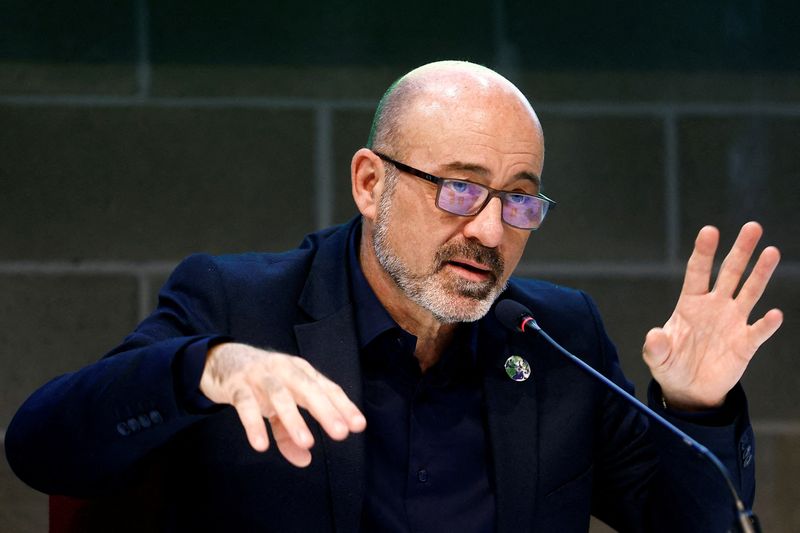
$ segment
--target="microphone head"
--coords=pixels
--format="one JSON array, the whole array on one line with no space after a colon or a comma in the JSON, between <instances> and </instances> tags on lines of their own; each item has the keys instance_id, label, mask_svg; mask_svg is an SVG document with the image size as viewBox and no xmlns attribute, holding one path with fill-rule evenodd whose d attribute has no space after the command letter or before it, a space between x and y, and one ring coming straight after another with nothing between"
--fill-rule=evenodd
<instances>
[{"instance_id":1,"label":"microphone head","mask_svg":"<svg viewBox=\"0 0 800 533\"><path fill-rule=\"evenodd\" d=\"M532 312L520 303L516 301L508 299L499 301L495 309L495 314L499 321L506 327L515 331L521 331L521 327L525 318L532 318Z\"/></svg>"}]
</instances>

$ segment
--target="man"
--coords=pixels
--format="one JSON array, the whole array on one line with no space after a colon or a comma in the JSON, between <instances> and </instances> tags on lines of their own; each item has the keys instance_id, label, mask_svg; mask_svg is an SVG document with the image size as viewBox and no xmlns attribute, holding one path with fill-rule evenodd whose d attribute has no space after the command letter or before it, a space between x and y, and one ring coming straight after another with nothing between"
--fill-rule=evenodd
<instances>
[{"instance_id":1,"label":"man","mask_svg":"<svg viewBox=\"0 0 800 533\"><path fill-rule=\"evenodd\" d=\"M161 293L159 307L121 345L97 363L48 383L24 404L7 431L6 446L11 467L34 488L50 493L92 497L136 482L155 467L163 503L159 516L163 528L246 531L563 531L586 530L591 512L620 530L725 530L732 524L732 503L708 467L681 453L681 443L648 427L647 421L540 341L505 330L490 311L498 297L522 301L551 335L615 381L627 386L592 302L582 293L532 280L510 280L532 229L537 229L553 202L539 192L544 157L543 134L536 114L519 90L495 72L469 63L441 62L417 68L392 86L379 105L368 145L351 159L352 194L362 217L344 226L310 235L299 249L285 253L189 258L177 268ZM750 326L746 322L779 260L778 250L766 247L735 299L733 295L762 231L756 223L745 224L711 291L708 284L719 233L709 226L699 232L676 310L664 326L647 334L643 354L655 378L650 398L663 413L721 455L748 502L753 494L753 464L738 452L753 439L738 381L758 346L776 331L783 317L774 309ZM520 365L522 358L531 368L510 380L505 362Z\"/></svg>"}]
</instances>

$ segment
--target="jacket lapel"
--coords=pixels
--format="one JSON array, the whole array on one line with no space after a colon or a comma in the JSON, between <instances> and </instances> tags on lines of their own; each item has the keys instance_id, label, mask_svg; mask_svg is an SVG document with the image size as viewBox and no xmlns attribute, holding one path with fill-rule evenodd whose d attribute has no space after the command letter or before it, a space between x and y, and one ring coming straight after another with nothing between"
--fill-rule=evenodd
<instances>
[{"instance_id":1,"label":"jacket lapel","mask_svg":"<svg viewBox=\"0 0 800 533\"><path fill-rule=\"evenodd\" d=\"M533 526L538 478L538 419L536 393L536 367L530 348L520 344L520 335L507 333L490 312L483 324L481 350L485 366L484 387L486 401L489 437L494 464L498 532L512 532L531 531ZM505 373L504 364L509 355L520 355L532 365L532 374L528 380L516 383Z\"/></svg>"},{"instance_id":2,"label":"jacket lapel","mask_svg":"<svg viewBox=\"0 0 800 533\"><path fill-rule=\"evenodd\" d=\"M358 358L358 347L355 334L351 309L347 307L340 312L316 322L295 326L300 352L314 367L342 387L350 399L361 407L361 377ZM323 433L322 443L325 456L334 521L336 531L350 532L358 530L364 491L364 470L365 454L363 433L350 435L345 441L337 442Z\"/></svg>"},{"instance_id":3,"label":"jacket lapel","mask_svg":"<svg viewBox=\"0 0 800 533\"><path fill-rule=\"evenodd\" d=\"M298 304L312 319L308 322L294 327L300 354L318 370L343 388L348 397L358 406L362 408L362 381L355 324L349 296L349 281L347 269L347 243L351 229L356 232L352 222L323 240L310 269L307 282ZM326 463L335 531L349 532L358 530L365 487L364 467L365 461L364 433L351 435L342 442L334 441L322 432L322 444Z\"/></svg>"}]
</instances>

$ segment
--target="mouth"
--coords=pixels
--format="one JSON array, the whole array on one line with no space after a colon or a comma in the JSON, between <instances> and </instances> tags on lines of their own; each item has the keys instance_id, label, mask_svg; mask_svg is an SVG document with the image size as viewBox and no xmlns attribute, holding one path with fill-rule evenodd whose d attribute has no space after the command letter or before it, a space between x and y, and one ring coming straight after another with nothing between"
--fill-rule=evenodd
<instances>
[{"instance_id":1,"label":"mouth","mask_svg":"<svg viewBox=\"0 0 800 533\"><path fill-rule=\"evenodd\" d=\"M494 279L495 275L491 268L473 261L463 260L449 260L445 264L457 273L456 274L463 278L473 281L481 282Z\"/></svg>"}]
</instances>

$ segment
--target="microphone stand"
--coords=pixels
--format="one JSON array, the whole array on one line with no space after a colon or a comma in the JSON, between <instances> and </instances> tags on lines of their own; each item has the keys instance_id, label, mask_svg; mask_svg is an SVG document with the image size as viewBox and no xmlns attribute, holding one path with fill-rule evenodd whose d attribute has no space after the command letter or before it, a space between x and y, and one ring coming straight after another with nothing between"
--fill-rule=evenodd
<instances>
[{"instance_id":1,"label":"microphone stand","mask_svg":"<svg viewBox=\"0 0 800 533\"><path fill-rule=\"evenodd\" d=\"M624 398L635 408L681 438L684 443L697 453L709 461L720 473L724 479L735 503L736 520L734 525L737 531L744 533L761 533L759 522L755 514L744 505L732 481L727 469L717 457L703 445L678 428L632 395L585 362L564 348L544 331L526 310L518 330L525 332L527 328L538 333L550 344L586 372L598 379ZM518 304L522 310L523 305Z\"/></svg>"}]
</instances>

